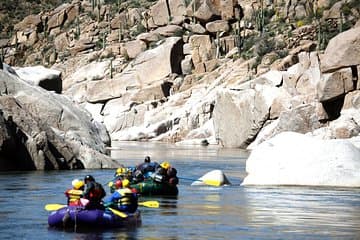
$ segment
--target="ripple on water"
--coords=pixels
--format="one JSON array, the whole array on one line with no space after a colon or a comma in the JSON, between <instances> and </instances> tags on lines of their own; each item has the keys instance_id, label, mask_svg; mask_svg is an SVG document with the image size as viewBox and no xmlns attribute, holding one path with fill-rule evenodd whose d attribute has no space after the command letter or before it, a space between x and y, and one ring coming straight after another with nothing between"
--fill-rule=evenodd
<instances>
[{"instance_id":1,"label":"ripple on water","mask_svg":"<svg viewBox=\"0 0 360 240\"><path fill-rule=\"evenodd\" d=\"M140 227L134 228L74 233L70 231L55 231L47 227L47 213L44 209L44 205L50 203L65 203L64 190L70 186L72 179L91 174L103 184L113 177L113 170L55 171L46 172L10 173L0 174L0 235L1 239L158 239L267 239L360 239L360 189L292 187L245 187L239 186L245 174L245 159L240 151L232 150L220 150L213 148L195 148L160 145L145 145L133 144L129 148L125 144L117 154L117 159L127 166L133 166L143 160L145 155L150 155L155 161L169 161L177 168L179 176L196 179L211 170L222 169L235 185L222 188L190 186L191 181L180 181L178 198L141 197L141 201L156 200L160 201L160 207L156 209L141 207L143 223Z\"/></svg>"}]
</instances>

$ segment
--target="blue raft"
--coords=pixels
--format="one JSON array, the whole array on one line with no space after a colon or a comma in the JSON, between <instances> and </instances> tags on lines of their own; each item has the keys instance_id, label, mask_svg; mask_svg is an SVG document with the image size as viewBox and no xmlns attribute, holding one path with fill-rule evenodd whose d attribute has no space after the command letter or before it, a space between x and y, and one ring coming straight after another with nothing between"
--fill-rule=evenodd
<instances>
[{"instance_id":1,"label":"blue raft","mask_svg":"<svg viewBox=\"0 0 360 240\"><path fill-rule=\"evenodd\" d=\"M126 213L127 217L124 218L114 214L109 210L103 210L97 209L87 210L81 207L72 206L68 206L55 211L51 212L48 218L48 223L50 227L68 228L72 227L99 228L117 228L131 226L139 226L141 223L141 216L140 211L137 210L135 213Z\"/></svg>"}]
</instances>

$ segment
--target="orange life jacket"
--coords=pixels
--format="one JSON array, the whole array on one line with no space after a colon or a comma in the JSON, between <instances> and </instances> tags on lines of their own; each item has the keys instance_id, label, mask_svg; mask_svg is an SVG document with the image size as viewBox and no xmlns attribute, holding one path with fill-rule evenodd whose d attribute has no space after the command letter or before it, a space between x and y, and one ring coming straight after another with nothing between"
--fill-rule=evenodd
<instances>
[{"instance_id":1,"label":"orange life jacket","mask_svg":"<svg viewBox=\"0 0 360 240\"><path fill-rule=\"evenodd\" d=\"M71 206L81 206L81 204L80 199L83 193L83 191L82 190L70 189L66 191L65 194L68 198L68 205Z\"/></svg>"}]
</instances>

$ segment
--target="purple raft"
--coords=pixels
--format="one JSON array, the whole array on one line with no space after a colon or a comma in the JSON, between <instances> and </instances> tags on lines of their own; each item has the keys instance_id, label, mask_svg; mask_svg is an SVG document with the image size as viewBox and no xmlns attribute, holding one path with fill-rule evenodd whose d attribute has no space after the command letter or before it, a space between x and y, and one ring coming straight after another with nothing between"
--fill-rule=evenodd
<instances>
[{"instance_id":1,"label":"purple raft","mask_svg":"<svg viewBox=\"0 0 360 240\"><path fill-rule=\"evenodd\" d=\"M126 213L127 217L124 218L114 214L109 210L103 210L97 209L87 210L81 207L72 206L68 206L60 209L56 211L51 212L48 218L48 222L49 226L54 227L67 228L74 227L89 227L110 228L114 228L130 226L139 226L141 223L141 215L139 210L133 213Z\"/></svg>"}]
</instances>

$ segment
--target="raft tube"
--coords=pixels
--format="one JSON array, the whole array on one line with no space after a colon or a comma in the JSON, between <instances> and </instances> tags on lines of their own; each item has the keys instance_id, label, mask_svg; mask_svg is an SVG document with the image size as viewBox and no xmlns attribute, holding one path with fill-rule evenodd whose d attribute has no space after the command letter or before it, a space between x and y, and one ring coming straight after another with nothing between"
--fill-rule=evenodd
<instances>
[{"instance_id":1,"label":"raft tube","mask_svg":"<svg viewBox=\"0 0 360 240\"><path fill-rule=\"evenodd\" d=\"M125 213L128 215L125 219L116 215L109 210L103 210L97 209L87 210L80 207L72 206L68 206L52 212L50 214L48 217L48 223L50 227L70 228L71 227L109 228L116 228L130 226L139 226L141 223L141 215L139 210L134 213Z\"/></svg>"},{"instance_id":2,"label":"raft tube","mask_svg":"<svg viewBox=\"0 0 360 240\"><path fill-rule=\"evenodd\" d=\"M130 187L136 189L139 194L145 196L161 195L166 196L177 196L179 191L177 186L166 183L160 183L156 182L151 179L146 179L145 181L134 184L131 184Z\"/></svg>"}]
</instances>

